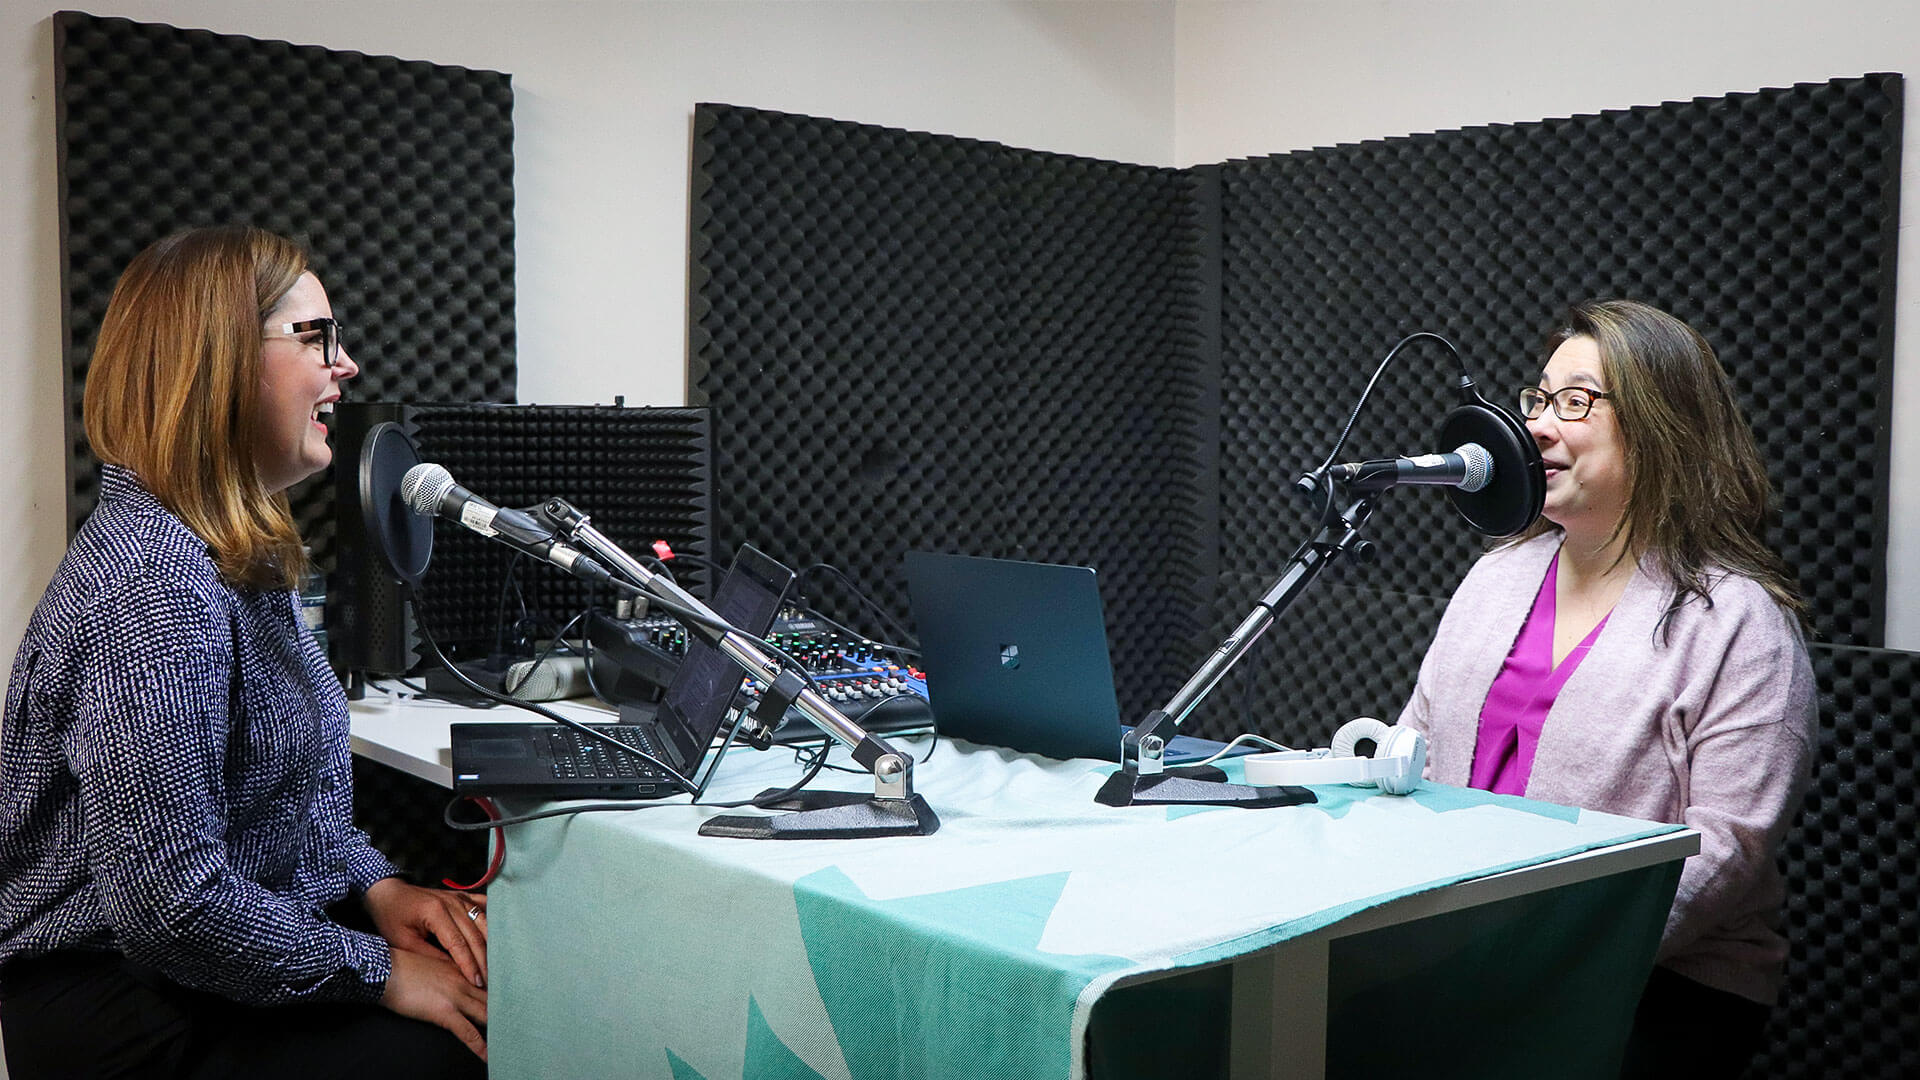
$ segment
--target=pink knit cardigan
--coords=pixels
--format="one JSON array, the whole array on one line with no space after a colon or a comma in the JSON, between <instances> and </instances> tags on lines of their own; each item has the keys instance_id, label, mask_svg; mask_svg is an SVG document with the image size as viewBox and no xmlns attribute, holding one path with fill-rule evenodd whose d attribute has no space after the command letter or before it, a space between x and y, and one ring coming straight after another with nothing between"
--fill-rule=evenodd
<instances>
[{"instance_id":1,"label":"pink knit cardigan","mask_svg":"<svg viewBox=\"0 0 1920 1080\"><path fill-rule=\"evenodd\" d=\"M1713 575L1710 605L1695 596L1655 633L1672 591L1649 562L1643 559L1588 656L1564 685L1542 729L1526 792L1529 798L1645 819L1682 823L1700 832L1703 850L1686 862L1656 961L1698 982L1771 1005L1780 986L1787 944L1780 931L1783 885L1775 860L1781 837L1799 807L1810 768L1815 692L1807 653L1795 621L1752 579L1724 573ZM1554 533L1482 557L1456 590L1421 666L1417 686L1399 721L1427 732L1430 744L1426 776L1437 782L1465 786L1474 755L1479 713L1560 544Z\"/></svg>"}]
</instances>

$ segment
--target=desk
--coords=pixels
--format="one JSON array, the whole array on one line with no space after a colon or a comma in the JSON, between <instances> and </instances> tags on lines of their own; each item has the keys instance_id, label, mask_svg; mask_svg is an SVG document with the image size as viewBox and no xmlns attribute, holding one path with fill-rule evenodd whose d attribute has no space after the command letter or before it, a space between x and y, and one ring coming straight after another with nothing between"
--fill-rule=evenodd
<instances>
[{"instance_id":1,"label":"desk","mask_svg":"<svg viewBox=\"0 0 1920 1080\"><path fill-rule=\"evenodd\" d=\"M1319 789L1321 804L1273 810L1102 808L1091 799L1109 765L1046 761L945 740L915 775L944 824L934 837L844 841L753 841L698 838L695 827L714 811L677 799L637 812L551 819L511 828L504 872L491 892L492 1075L504 1077L1002 1077L1085 1075L1085 1037L1103 1001L1124 1002L1140 983L1230 964L1232 1075L1310 1077L1342 1072L1348 1049L1326 1038L1380 1015L1373 1043L1399 1043L1433 1076L1415 1012L1391 1007L1395 981L1451 1002L1469 990L1420 980L1472 959L1474 947L1421 929L1487 912L1510 911L1480 942L1478 965L1517 971L1517 996L1594 1046L1573 1046L1569 1062L1594 1062L1623 1031L1669 904L1679 860L1698 849L1698 835L1684 829L1432 785L1405 799L1344 787ZM710 798L740 797L795 777L788 755L735 752L722 766ZM1175 1013L1147 1000L1162 1044L1200 1037ZM1100 1075L1124 1073L1132 1053L1096 1064ZM1473 1059L1473 1074L1500 1075L1491 1058ZM860 778L831 773L833 786L863 788ZM372 738L356 704L355 739ZM1486 1046L1515 1039L1496 1027Z\"/></svg>"},{"instance_id":2,"label":"desk","mask_svg":"<svg viewBox=\"0 0 1920 1080\"><path fill-rule=\"evenodd\" d=\"M480 710L449 702L386 694L377 689L349 705L351 752L444 788L452 788L450 724L455 723L540 721L539 716L511 706ZM566 701L544 705L584 723L618 723L617 711L593 701Z\"/></svg>"}]
</instances>

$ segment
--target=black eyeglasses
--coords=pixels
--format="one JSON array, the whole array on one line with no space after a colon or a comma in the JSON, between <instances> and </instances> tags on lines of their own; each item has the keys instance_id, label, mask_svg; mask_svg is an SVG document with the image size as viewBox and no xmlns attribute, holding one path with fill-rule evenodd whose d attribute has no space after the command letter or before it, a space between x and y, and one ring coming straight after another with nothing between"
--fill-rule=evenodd
<instances>
[{"instance_id":1,"label":"black eyeglasses","mask_svg":"<svg viewBox=\"0 0 1920 1080\"><path fill-rule=\"evenodd\" d=\"M1569 386L1550 393L1537 386L1524 386L1519 389L1518 396L1522 415L1529 420L1537 418L1551 405L1556 416L1565 421L1583 420L1588 416L1594 401L1611 397L1608 393L1580 386Z\"/></svg>"},{"instance_id":2,"label":"black eyeglasses","mask_svg":"<svg viewBox=\"0 0 1920 1080\"><path fill-rule=\"evenodd\" d=\"M323 358L322 366L330 370L339 366L340 336L344 325L329 316L300 322L268 325L267 330L277 330L278 334L269 336L298 337L305 334L317 332L322 336L317 343L321 345Z\"/></svg>"}]
</instances>

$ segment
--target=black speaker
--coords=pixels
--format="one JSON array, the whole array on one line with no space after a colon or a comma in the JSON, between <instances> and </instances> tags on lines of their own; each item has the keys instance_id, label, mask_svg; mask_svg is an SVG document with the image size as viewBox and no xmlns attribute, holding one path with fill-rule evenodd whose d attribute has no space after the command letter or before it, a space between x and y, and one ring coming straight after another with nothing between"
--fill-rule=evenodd
<instances>
[{"instance_id":1,"label":"black speaker","mask_svg":"<svg viewBox=\"0 0 1920 1080\"><path fill-rule=\"evenodd\" d=\"M336 567L328 586L327 621L333 662L340 671L395 675L412 669L424 654L419 619L450 658L466 661L516 653L516 640L550 638L595 601L610 606L611 597L592 597L588 585L445 520L435 520L431 559L421 584L419 610L407 610L397 578L364 527L359 460L368 431L393 423L412 440L422 460L444 465L459 483L495 505L521 507L563 496L588 515L595 528L636 557L651 555L658 540L689 559L668 564L681 585L704 597L711 590L710 573L699 561L712 558L712 452L708 409L686 408L341 402L335 409ZM567 636L585 636L581 626Z\"/></svg>"},{"instance_id":2,"label":"black speaker","mask_svg":"<svg viewBox=\"0 0 1920 1080\"><path fill-rule=\"evenodd\" d=\"M337 670L396 675L411 670L418 661L411 613L406 606L401 585L367 529L361 487L367 435L382 423L392 423L418 442L413 407L397 403L341 403L336 404L334 419L335 569L327 583L326 623L330 656Z\"/></svg>"}]
</instances>

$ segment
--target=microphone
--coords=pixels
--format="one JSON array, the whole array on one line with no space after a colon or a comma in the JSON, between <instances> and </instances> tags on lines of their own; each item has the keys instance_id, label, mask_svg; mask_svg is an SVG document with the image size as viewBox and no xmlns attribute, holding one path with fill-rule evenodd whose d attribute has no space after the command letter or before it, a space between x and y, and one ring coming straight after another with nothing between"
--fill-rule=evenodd
<instances>
[{"instance_id":1,"label":"microphone","mask_svg":"<svg viewBox=\"0 0 1920 1080\"><path fill-rule=\"evenodd\" d=\"M1459 446L1452 452L1339 464L1328 470L1329 475L1352 491L1363 492L1376 491L1399 485L1427 485L1457 488L1466 493L1480 492L1494 476L1493 456L1478 443L1469 442Z\"/></svg>"},{"instance_id":2,"label":"microphone","mask_svg":"<svg viewBox=\"0 0 1920 1080\"><path fill-rule=\"evenodd\" d=\"M637 588L614 578L604 566L555 537L552 531L526 512L498 507L459 485L442 465L422 462L409 469L403 477L400 496L411 511L424 517L446 517L481 535L494 539L590 582L636 593Z\"/></svg>"}]
</instances>

